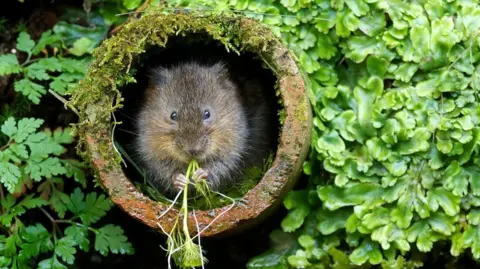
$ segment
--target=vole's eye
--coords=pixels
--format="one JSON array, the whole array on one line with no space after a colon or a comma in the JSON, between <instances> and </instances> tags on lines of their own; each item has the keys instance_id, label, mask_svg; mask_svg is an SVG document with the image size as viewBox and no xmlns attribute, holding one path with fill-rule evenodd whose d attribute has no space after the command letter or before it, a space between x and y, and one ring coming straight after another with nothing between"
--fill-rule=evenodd
<instances>
[{"instance_id":1,"label":"vole's eye","mask_svg":"<svg viewBox=\"0 0 480 269\"><path fill-rule=\"evenodd\" d=\"M171 120L176 121L177 121L177 112L173 111L175 112L172 112L170 116Z\"/></svg>"},{"instance_id":2,"label":"vole's eye","mask_svg":"<svg viewBox=\"0 0 480 269\"><path fill-rule=\"evenodd\" d=\"M209 110L205 110L203 113L203 120L205 120L209 119L211 115L210 114Z\"/></svg>"}]
</instances>

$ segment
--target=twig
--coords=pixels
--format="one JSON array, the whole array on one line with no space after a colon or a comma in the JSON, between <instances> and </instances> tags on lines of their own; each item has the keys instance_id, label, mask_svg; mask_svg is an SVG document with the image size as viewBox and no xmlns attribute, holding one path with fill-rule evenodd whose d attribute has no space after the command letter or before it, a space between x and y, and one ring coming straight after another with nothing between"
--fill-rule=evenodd
<instances>
[{"instance_id":1,"label":"twig","mask_svg":"<svg viewBox=\"0 0 480 269\"><path fill-rule=\"evenodd\" d=\"M0 184L0 200L3 201L4 199L3 185ZM0 206L0 213L3 214L3 208L4 207Z\"/></svg>"},{"instance_id":2,"label":"twig","mask_svg":"<svg viewBox=\"0 0 480 269\"><path fill-rule=\"evenodd\" d=\"M56 221L46 210L41 207L39 207L40 211L42 211L43 214L46 215L49 220L55 225L56 225Z\"/></svg>"},{"instance_id":3,"label":"twig","mask_svg":"<svg viewBox=\"0 0 480 269\"><path fill-rule=\"evenodd\" d=\"M133 17L138 18L139 15L144 12L146 8L147 8L151 1L152 0L146 0L136 11L129 13L129 15L133 15L134 13L135 17L134 15ZM116 27L109 32L112 34L113 34L119 31L122 27L128 23L132 17L132 16L130 16L127 20Z\"/></svg>"},{"instance_id":4,"label":"twig","mask_svg":"<svg viewBox=\"0 0 480 269\"><path fill-rule=\"evenodd\" d=\"M53 95L53 96L64 104L65 109L70 108L79 118L80 116L80 114L73 105L68 104L68 101L64 98L52 90L50 89L48 89L48 92Z\"/></svg>"},{"instance_id":5,"label":"twig","mask_svg":"<svg viewBox=\"0 0 480 269\"><path fill-rule=\"evenodd\" d=\"M0 147L0 151L2 151L9 147L11 145L15 143L13 142L15 141L11 140L4 145L5 146Z\"/></svg>"},{"instance_id":6,"label":"twig","mask_svg":"<svg viewBox=\"0 0 480 269\"><path fill-rule=\"evenodd\" d=\"M140 13L144 12L146 8L147 8L151 1L152 0L146 0L136 11L136 16L140 15Z\"/></svg>"}]
</instances>

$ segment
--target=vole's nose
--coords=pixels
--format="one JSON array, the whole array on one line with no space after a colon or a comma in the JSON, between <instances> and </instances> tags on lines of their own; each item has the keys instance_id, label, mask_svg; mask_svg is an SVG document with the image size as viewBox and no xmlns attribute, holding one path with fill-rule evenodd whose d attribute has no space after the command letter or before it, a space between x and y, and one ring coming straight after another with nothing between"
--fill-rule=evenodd
<instances>
[{"instance_id":1,"label":"vole's nose","mask_svg":"<svg viewBox=\"0 0 480 269\"><path fill-rule=\"evenodd\" d=\"M198 155L200 151L197 149L189 149L188 152L191 156L196 156Z\"/></svg>"},{"instance_id":2,"label":"vole's nose","mask_svg":"<svg viewBox=\"0 0 480 269\"><path fill-rule=\"evenodd\" d=\"M193 147L191 147L187 149L188 154L189 154L193 157L199 156L201 153L201 148L197 146Z\"/></svg>"}]
</instances>

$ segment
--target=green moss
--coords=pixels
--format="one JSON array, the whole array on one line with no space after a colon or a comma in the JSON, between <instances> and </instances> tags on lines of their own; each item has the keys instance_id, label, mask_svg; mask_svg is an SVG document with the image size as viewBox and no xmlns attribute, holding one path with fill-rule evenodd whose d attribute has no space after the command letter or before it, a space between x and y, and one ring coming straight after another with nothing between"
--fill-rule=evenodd
<instances>
[{"instance_id":1,"label":"green moss","mask_svg":"<svg viewBox=\"0 0 480 269\"><path fill-rule=\"evenodd\" d=\"M90 159L85 142L86 134L90 135L98 141L98 149L103 159L112 166L120 164L121 158L111 146L112 129L115 123L111 119L112 113L122 106L123 100L120 89L127 84L135 81L131 72L138 57L152 47L166 47L170 37L177 36L187 36L191 34L205 34L214 40L220 41L228 51L234 51L239 54L245 51L252 52L261 57L267 66L269 66L279 79L289 71L276 62L273 53L282 43L264 26L252 20L238 15L216 14L209 14L192 12L188 14L165 14L159 11L149 11L141 19L128 23L114 36L104 41L93 53L95 59L89 69L87 76L80 82L78 90L74 90L68 105L73 105L80 113L80 121L73 127L80 135L80 142L77 148L79 154L86 159Z\"/></svg>"}]
</instances>

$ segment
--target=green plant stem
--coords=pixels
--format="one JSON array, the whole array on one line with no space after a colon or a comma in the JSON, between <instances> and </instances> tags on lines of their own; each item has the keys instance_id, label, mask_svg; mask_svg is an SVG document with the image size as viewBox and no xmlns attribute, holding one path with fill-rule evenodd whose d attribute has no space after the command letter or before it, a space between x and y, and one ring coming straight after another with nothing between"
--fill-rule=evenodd
<instances>
[{"instance_id":1,"label":"green plant stem","mask_svg":"<svg viewBox=\"0 0 480 269\"><path fill-rule=\"evenodd\" d=\"M3 185L0 184L0 200L3 201L4 199ZM0 214L3 214L4 211L2 206L0 206Z\"/></svg>"},{"instance_id":2,"label":"green plant stem","mask_svg":"<svg viewBox=\"0 0 480 269\"><path fill-rule=\"evenodd\" d=\"M53 225L53 233L55 241L56 239L56 230L58 230L59 233L61 231L57 229L58 223L59 224L63 223L64 224L68 224L75 225L81 227L85 227L89 230L95 233L98 233L98 230L96 229L74 221L72 220L76 218L76 217L69 220L58 220L52 217L50 213L49 213L44 209L40 207L39 206L40 211L50 220Z\"/></svg>"},{"instance_id":3,"label":"green plant stem","mask_svg":"<svg viewBox=\"0 0 480 269\"><path fill-rule=\"evenodd\" d=\"M93 228L89 226L83 224L70 220L56 220L56 223L61 223L75 225L79 227L82 227L86 228L91 231L95 233L97 233L99 232L98 229Z\"/></svg>"},{"instance_id":4,"label":"green plant stem","mask_svg":"<svg viewBox=\"0 0 480 269\"><path fill-rule=\"evenodd\" d=\"M6 149L14 143L14 142L13 140L9 140L5 145L0 148L0 151L2 151Z\"/></svg>"},{"instance_id":5,"label":"green plant stem","mask_svg":"<svg viewBox=\"0 0 480 269\"><path fill-rule=\"evenodd\" d=\"M188 212L188 190L190 182L190 178L192 173L193 167L194 166L196 162L192 161L188 167L187 169L186 176L186 183L184 187L183 200L182 208L184 212L183 223L183 229L184 233L187 238L189 237L188 224L187 220Z\"/></svg>"},{"instance_id":6,"label":"green plant stem","mask_svg":"<svg viewBox=\"0 0 480 269\"><path fill-rule=\"evenodd\" d=\"M43 58L38 58L30 60L30 59L32 55L29 55L26 61L20 65L23 67L28 64L35 62Z\"/></svg>"},{"instance_id":7,"label":"green plant stem","mask_svg":"<svg viewBox=\"0 0 480 269\"><path fill-rule=\"evenodd\" d=\"M52 90L50 89L48 89L48 92L53 95L53 96L64 104L65 108L70 108L76 115L80 117L80 113L76 110L76 108L69 104L67 100Z\"/></svg>"}]
</instances>

